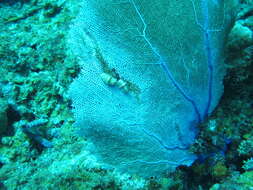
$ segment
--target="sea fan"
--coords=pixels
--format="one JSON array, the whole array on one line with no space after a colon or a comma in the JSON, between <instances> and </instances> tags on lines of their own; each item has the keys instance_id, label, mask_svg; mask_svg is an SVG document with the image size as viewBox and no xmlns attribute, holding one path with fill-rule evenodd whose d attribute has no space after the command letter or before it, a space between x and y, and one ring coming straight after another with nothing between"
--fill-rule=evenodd
<instances>
[{"instance_id":1,"label":"sea fan","mask_svg":"<svg viewBox=\"0 0 253 190\"><path fill-rule=\"evenodd\" d=\"M190 165L197 157L189 152L189 146L193 143L196 133L197 125L201 122L210 114L217 104L223 91L222 79L224 75L224 69L222 49L227 17L223 2L219 1L193 0L160 0L156 1L132 0L117 1L109 0L84 0L79 15L71 27L70 36L70 48L79 58L82 72L70 87L70 95L73 101L73 110L76 120L76 124L80 129L80 133L92 141L93 145L91 151L100 159L109 166L144 176L159 175L165 172L170 172L180 165Z\"/></svg>"}]
</instances>

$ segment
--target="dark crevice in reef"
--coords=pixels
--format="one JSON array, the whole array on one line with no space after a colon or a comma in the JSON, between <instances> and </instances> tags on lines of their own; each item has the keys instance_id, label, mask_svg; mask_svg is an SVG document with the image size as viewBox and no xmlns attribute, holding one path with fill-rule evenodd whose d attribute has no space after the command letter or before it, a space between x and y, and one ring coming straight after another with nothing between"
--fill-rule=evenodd
<instances>
[{"instance_id":1,"label":"dark crevice in reef","mask_svg":"<svg viewBox=\"0 0 253 190\"><path fill-rule=\"evenodd\" d=\"M32 0L1 0L0 3L1 4L11 6L13 6L17 4L20 4L21 6L26 3L28 3Z\"/></svg>"}]
</instances>

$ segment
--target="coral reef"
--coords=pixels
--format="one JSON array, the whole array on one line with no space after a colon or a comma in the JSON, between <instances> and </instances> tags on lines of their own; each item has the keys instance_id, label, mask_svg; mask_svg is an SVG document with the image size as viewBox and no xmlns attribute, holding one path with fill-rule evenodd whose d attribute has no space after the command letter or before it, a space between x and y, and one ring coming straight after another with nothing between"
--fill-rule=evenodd
<instances>
[{"instance_id":1,"label":"coral reef","mask_svg":"<svg viewBox=\"0 0 253 190\"><path fill-rule=\"evenodd\" d=\"M0 98L0 136L2 136L4 132L6 132L8 125L7 110L8 106L7 101L2 98Z\"/></svg>"},{"instance_id":2,"label":"coral reef","mask_svg":"<svg viewBox=\"0 0 253 190\"><path fill-rule=\"evenodd\" d=\"M236 17L236 21L227 40L227 73L225 81L225 92L219 106L208 120L200 126L198 138L190 149L200 157L191 167L178 167L174 173L158 178L154 177L145 180L137 176L123 175L98 164L96 159L87 151L88 141L78 136L73 126L74 120L70 108L70 102L67 92L69 85L80 71L76 59L66 46L66 37L70 22L78 12L78 0L72 0L9 0L2 0L0 4L0 76L0 176L0 189L6 190L21 189L124 189L154 190L165 189L205 189L218 190L227 189L244 190L252 188L253 174L252 170L253 124L253 96L253 49L252 37L253 23L253 2L249 0L241 0L241 5ZM47 121L29 132L45 139L53 144L52 148L35 146L36 139L24 133L23 127L31 125L41 117Z\"/></svg>"}]
</instances>

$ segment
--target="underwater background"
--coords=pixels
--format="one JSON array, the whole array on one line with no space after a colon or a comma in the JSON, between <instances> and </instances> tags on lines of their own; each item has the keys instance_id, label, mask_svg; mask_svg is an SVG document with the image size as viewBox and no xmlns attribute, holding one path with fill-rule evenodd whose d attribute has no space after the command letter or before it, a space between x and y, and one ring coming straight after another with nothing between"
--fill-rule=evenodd
<instances>
[{"instance_id":1,"label":"underwater background","mask_svg":"<svg viewBox=\"0 0 253 190\"><path fill-rule=\"evenodd\" d=\"M72 111L72 103L69 94L69 86L80 73L81 68L77 58L70 50L68 46L70 26L80 11L80 2L76 0L50 0L46 1L38 0L0 0L0 127L0 190L24 189L69 189L73 190L78 189L126 189L135 190L148 189L152 190L161 189L206 189L217 190L224 189L247 190L253 189L253 34L253 0L241 0L236 10L235 20L232 24L226 37L225 52L226 66L227 70L224 80L224 93L217 107L208 119L199 126L199 132L190 150L199 157L190 167L180 166L173 172L159 177L142 178L136 174L130 175L107 167L98 161L94 154L90 153L87 148L91 143L88 139L80 136L77 128L73 125L75 121Z\"/></svg>"}]
</instances>

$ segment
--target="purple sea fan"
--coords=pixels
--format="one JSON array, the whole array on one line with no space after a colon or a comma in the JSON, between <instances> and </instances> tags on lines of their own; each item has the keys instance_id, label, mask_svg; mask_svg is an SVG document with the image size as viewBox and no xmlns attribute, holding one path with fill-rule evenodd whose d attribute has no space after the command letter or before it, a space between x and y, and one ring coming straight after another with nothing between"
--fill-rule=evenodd
<instances>
[{"instance_id":1,"label":"purple sea fan","mask_svg":"<svg viewBox=\"0 0 253 190\"><path fill-rule=\"evenodd\" d=\"M178 165L191 165L197 156L189 152L189 147L193 142L196 135L197 125L201 122L210 114L217 104L223 91L222 81L224 74L224 67L222 49L228 14L223 1L189 0L161 0L157 1L139 0L124 0L120 1L106 0L84 0L79 14L71 28L70 35L70 48L79 58L82 72L72 84L69 92L73 102L73 110L76 120L75 125L80 128L80 133L92 141L94 146L90 149L99 159L109 166L144 176L160 175L166 172L173 172Z\"/></svg>"}]
</instances>

